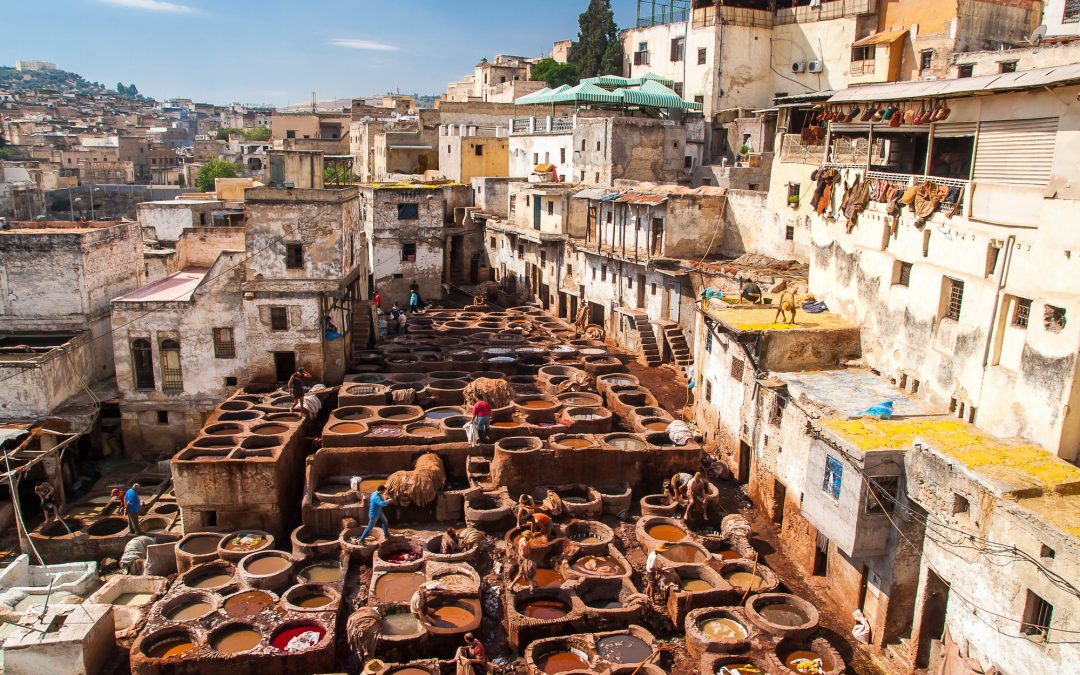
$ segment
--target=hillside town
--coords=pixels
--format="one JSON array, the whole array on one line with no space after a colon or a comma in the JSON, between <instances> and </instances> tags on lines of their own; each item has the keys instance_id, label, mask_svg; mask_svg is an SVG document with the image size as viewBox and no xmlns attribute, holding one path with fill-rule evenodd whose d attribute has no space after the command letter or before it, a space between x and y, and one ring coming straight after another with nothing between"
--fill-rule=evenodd
<instances>
[{"instance_id":1,"label":"hillside town","mask_svg":"<svg viewBox=\"0 0 1080 675\"><path fill-rule=\"evenodd\" d=\"M610 0L578 0L549 6L582 27L536 56L485 53L482 34L474 42L476 63L436 97L396 92L285 105L154 100L132 84L100 85L43 59L0 69L0 658L3 674L396 674L1005 675L1076 672L1080 656L1080 215L1080 3L1073 0L635 0L631 25L615 26Z\"/></svg>"}]
</instances>

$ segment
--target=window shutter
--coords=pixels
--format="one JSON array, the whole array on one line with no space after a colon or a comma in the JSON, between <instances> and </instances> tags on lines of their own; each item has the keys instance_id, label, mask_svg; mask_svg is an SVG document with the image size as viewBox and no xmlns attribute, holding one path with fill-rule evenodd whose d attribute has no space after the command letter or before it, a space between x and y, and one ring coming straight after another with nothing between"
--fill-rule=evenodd
<instances>
[{"instance_id":1,"label":"window shutter","mask_svg":"<svg viewBox=\"0 0 1080 675\"><path fill-rule=\"evenodd\" d=\"M1043 186L1048 185L1052 170L1058 118L1033 119L984 122L980 124L975 156L974 177L976 181L1022 185Z\"/></svg>"}]
</instances>

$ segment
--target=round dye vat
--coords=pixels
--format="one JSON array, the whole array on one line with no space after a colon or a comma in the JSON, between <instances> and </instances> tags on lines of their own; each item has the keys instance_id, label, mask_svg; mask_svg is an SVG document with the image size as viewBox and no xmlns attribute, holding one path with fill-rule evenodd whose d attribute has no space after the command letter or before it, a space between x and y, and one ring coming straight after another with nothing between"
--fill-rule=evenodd
<instances>
[{"instance_id":1,"label":"round dye vat","mask_svg":"<svg viewBox=\"0 0 1080 675\"><path fill-rule=\"evenodd\" d=\"M735 587L739 589L748 589L757 591L765 584L765 580L759 575L749 572L739 570L737 571L726 572L722 574L723 578Z\"/></svg>"},{"instance_id":2,"label":"round dye vat","mask_svg":"<svg viewBox=\"0 0 1080 675\"><path fill-rule=\"evenodd\" d=\"M433 627L445 629L463 628L471 623L475 617L473 610L463 603L447 603L430 609L428 613L428 621Z\"/></svg>"},{"instance_id":3,"label":"round dye vat","mask_svg":"<svg viewBox=\"0 0 1080 675\"><path fill-rule=\"evenodd\" d=\"M196 644L186 638L163 639L150 647L145 653L151 658L167 658L181 655L195 648Z\"/></svg>"},{"instance_id":4,"label":"round dye vat","mask_svg":"<svg viewBox=\"0 0 1080 675\"><path fill-rule=\"evenodd\" d=\"M421 668L409 667L403 668L391 671L391 675L431 675L430 671Z\"/></svg>"},{"instance_id":5,"label":"round dye vat","mask_svg":"<svg viewBox=\"0 0 1080 675\"><path fill-rule=\"evenodd\" d=\"M171 621L187 621L197 619L207 615L213 611L213 606L208 602L196 600L178 606L170 611L164 616Z\"/></svg>"},{"instance_id":6,"label":"round dye vat","mask_svg":"<svg viewBox=\"0 0 1080 675\"><path fill-rule=\"evenodd\" d=\"M218 535L197 535L191 537L180 546L181 550L192 555L206 555L215 553L222 537Z\"/></svg>"},{"instance_id":7,"label":"round dye vat","mask_svg":"<svg viewBox=\"0 0 1080 675\"><path fill-rule=\"evenodd\" d=\"M322 483L315 489L316 494L335 495L345 494L352 491L350 484L340 483Z\"/></svg>"},{"instance_id":8,"label":"round dye vat","mask_svg":"<svg viewBox=\"0 0 1080 675\"><path fill-rule=\"evenodd\" d=\"M648 643L634 635L626 634L624 635L614 635L601 638L596 643L598 653L600 657L613 663L628 663L639 664L651 656L652 650Z\"/></svg>"},{"instance_id":9,"label":"round dye vat","mask_svg":"<svg viewBox=\"0 0 1080 675\"><path fill-rule=\"evenodd\" d=\"M733 619L727 618L717 618L713 619L709 619L699 622L698 627L705 635L716 640L727 641L736 641L744 639L748 636L748 631L745 626Z\"/></svg>"},{"instance_id":10,"label":"round dye vat","mask_svg":"<svg viewBox=\"0 0 1080 675\"><path fill-rule=\"evenodd\" d=\"M130 593L123 593L112 600L111 605L128 606L142 606L148 603L153 596L153 593L145 593L134 592Z\"/></svg>"},{"instance_id":11,"label":"round dye vat","mask_svg":"<svg viewBox=\"0 0 1080 675\"><path fill-rule=\"evenodd\" d=\"M330 426L330 431L342 434L362 433L367 430L366 425L354 422L343 422Z\"/></svg>"},{"instance_id":12,"label":"round dye vat","mask_svg":"<svg viewBox=\"0 0 1080 675\"><path fill-rule=\"evenodd\" d=\"M737 552L733 550L729 549L721 549L713 554L723 560L729 560L740 559L742 556Z\"/></svg>"},{"instance_id":13,"label":"round dye vat","mask_svg":"<svg viewBox=\"0 0 1080 675\"><path fill-rule=\"evenodd\" d=\"M618 437L605 441L611 446L621 450L626 450L630 451L635 450L641 450L645 448L646 444L643 440L631 437Z\"/></svg>"},{"instance_id":14,"label":"round dye vat","mask_svg":"<svg viewBox=\"0 0 1080 675\"><path fill-rule=\"evenodd\" d=\"M625 605L617 598L596 598L585 602L587 606L593 609L612 609L621 608Z\"/></svg>"},{"instance_id":15,"label":"round dye vat","mask_svg":"<svg viewBox=\"0 0 1080 675\"><path fill-rule=\"evenodd\" d=\"M677 563L698 563L703 562L708 559L708 554L693 546L686 544L680 544L676 543L668 546L657 553L670 561Z\"/></svg>"},{"instance_id":16,"label":"round dye vat","mask_svg":"<svg viewBox=\"0 0 1080 675\"><path fill-rule=\"evenodd\" d=\"M565 578L557 571L549 568L543 568L537 567L535 575L535 581L537 586L543 588L560 587Z\"/></svg>"},{"instance_id":17,"label":"round dye vat","mask_svg":"<svg viewBox=\"0 0 1080 675\"><path fill-rule=\"evenodd\" d=\"M430 420L439 421L452 416L462 414L461 411L451 408L436 408L429 410L425 413L425 417Z\"/></svg>"},{"instance_id":18,"label":"round dye vat","mask_svg":"<svg viewBox=\"0 0 1080 675\"><path fill-rule=\"evenodd\" d=\"M573 438L566 439L558 440L559 444L569 448L580 449L591 447L593 443L587 439Z\"/></svg>"},{"instance_id":19,"label":"round dye vat","mask_svg":"<svg viewBox=\"0 0 1080 675\"><path fill-rule=\"evenodd\" d=\"M570 608L566 603L556 600L537 599L526 601L520 608L521 613L530 618L546 620L551 620L563 617L569 614Z\"/></svg>"},{"instance_id":20,"label":"round dye vat","mask_svg":"<svg viewBox=\"0 0 1080 675\"><path fill-rule=\"evenodd\" d=\"M253 433L261 435L276 435L285 433L290 430L287 425L275 423L271 423L258 426L253 429Z\"/></svg>"},{"instance_id":21,"label":"round dye vat","mask_svg":"<svg viewBox=\"0 0 1080 675\"><path fill-rule=\"evenodd\" d=\"M670 423L662 422L652 422L645 425L645 429L652 431L666 431Z\"/></svg>"},{"instance_id":22,"label":"round dye vat","mask_svg":"<svg viewBox=\"0 0 1080 675\"><path fill-rule=\"evenodd\" d=\"M389 572L379 577L375 584L374 595L377 601L384 603L397 603L408 602L425 581L425 577L422 573L410 572Z\"/></svg>"},{"instance_id":23,"label":"round dye vat","mask_svg":"<svg viewBox=\"0 0 1080 675\"><path fill-rule=\"evenodd\" d=\"M550 401L539 399L535 399L531 400L527 400L518 404L522 407L535 410L547 410L556 407L556 404Z\"/></svg>"},{"instance_id":24,"label":"round dye vat","mask_svg":"<svg viewBox=\"0 0 1080 675\"><path fill-rule=\"evenodd\" d=\"M624 570L616 559L610 556L584 556L574 563L573 568L578 571L583 573L601 576L613 576L621 574Z\"/></svg>"},{"instance_id":25,"label":"round dye vat","mask_svg":"<svg viewBox=\"0 0 1080 675\"><path fill-rule=\"evenodd\" d=\"M342 576L342 571L340 565L328 562L307 567L299 573L298 577L306 583L334 583L340 580Z\"/></svg>"},{"instance_id":26,"label":"round dye vat","mask_svg":"<svg viewBox=\"0 0 1080 675\"><path fill-rule=\"evenodd\" d=\"M366 478L361 480L359 486L360 492L364 494L369 494L374 492L376 488L386 483L386 477L379 477L377 478Z\"/></svg>"},{"instance_id":27,"label":"round dye vat","mask_svg":"<svg viewBox=\"0 0 1080 675\"><path fill-rule=\"evenodd\" d=\"M684 579L680 581L680 589L683 591L689 592L706 591L711 590L715 587L706 580L700 579Z\"/></svg>"},{"instance_id":28,"label":"round dye vat","mask_svg":"<svg viewBox=\"0 0 1080 675\"><path fill-rule=\"evenodd\" d=\"M790 605L782 603L775 603L755 608L762 617L774 624L787 627L794 627L799 626L807 622L808 618L801 611Z\"/></svg>"},{"instance_id":29,"label":"round dye vat","mask_svg":"<svg viewBox=\"0 0 1080 675\"><path fill-rule=\"evenodd\" d=\"M382 620L382 631L385 635L394 636L405 636L417 634L421 632L421 628L420 624L414 615L408 612L394 612L384 616Z\"/></svg>"},{"instance_id":30,"label":"round dye vat","mask_svg":"<svg viewBox=\"0 0 1080 675\"><path fill-rule=\"evenodd\" d=\"M231 574L219 573L213 573L196 579L190 584L190 587L200 589L215 589L226 585L232 581L233 577Z\"/></svg>"},{"instance_id":31,"label":"round dye vat","mask_svg":"<svg viewBox=\"0 0 1080 675\"><path fill-rule=\"evenodd\" d=\"M257 532L239 532L234 536L223 542L223 548L230 551L253 551L267 544L268 540L265 534ZM250 541L245 541L245 537L251 537Z\"/></svg>"},{"instance_id":32,"label":"round dye vat","mask_svg":"<svg viewBox=\"0 0 1080 675\"><path fill-rule=\"evenodd\" d=\"M409 430L409 433L415 435L423 437L432 437L440 435L442 433L440 429L434 426L420 425Z\"/></svg>"},{"instance_id":33,"label":"round dye vat","mask_svg":"<svg viewBox=\"0 0 1080 675\"><path fill-rule=\"evenodd\" d=\"M599 402L595 396L591 395L564 395L559 397L560 401L566 405L571 406L580 406L597 405Z\"/></svg>"},{"instance_id":34,"label":"round dye vat","mask_svg":"<svg viewBox=\"0 0 1080 675\"><path fill-rule=\"evenodd\" d=\"M117 534L128 529L128 523L124 518L107 518L96 522L90 525L87 529L87 534L94 536L108 536Z\"/></svg>"},{"instance_id":35,"label":"round dye vat","mask_svg":"<svg viewBox=\"0 0 1080 675\"><path fill-rule=\"evenodd\" d=\"M806 650L798 650L791 653L784 658L784 665L793 672L809 675L824 675L825 670L820 656L814 652Z\"/></svg>"},{"instance_id":36,"label":"round dye vat","mask_svg":"<svg viewBox=\"0 0 1080 675\"><path fill-rule=\"evenodd\" d=\"M219 632L211 638L211 646L221 654L233 654L250 650L257 646L261 640L261 634L252 628L245 626L230 627Z\"/></svg>"},{"instance_id":37,"label":"round dye vat","mask_svg":"<svg viewBox=\"0 0 1080 675\"><path fill-rule=\"evenodd\" d=\"M297 606L305 608L316 608L323 607L332 603L334 599L325 594L319 593L313 593L291 601Z\"/></svg>"},{"instance_id":38,"label":"round dye vat","mask_svg":"<svg viewBox=\"0 0 1080 675\"><path fill-rule=\"evenodd\" d=\"M450 572L436 576L432 579L448 589L468 589L474 587L475 583L473 579L467 575Z\"/></svg>"},{"instance_id":39,"label":"round dye vat","mask_svg":"<svg viewBox=\"0 0 1080 675\"><path fill-rule=\"evenodd\" d=\"M504 428L511 428L516 427L521 425L517 421L510 421L508 422L496 422L492 423L491 427Z\"/></svg>"},{"instance_id":40,"label":"round dye vat","mask_svg":"<svg viewBox=\"0 0 1080 675\"><path fill-rule=\"evenodd\" d=\"M325 629L316 625L311 624L292 627L282 630L272 638L271 643L273 646L281 651L301 651L310 647L309 643L304 639L297 640L297 638L307 633L313 633L317 635L317 641L321 641L326 633Z\"/></svg>"},{"instance_id":41,"label":"round dye vat","mask_svg":"<svg viewBox=\"0 0 1080 675\"><path fill-rule=\"evenodd\" d=\"M675 526L666 524L660 524L649 527L646 532L651 537L662 541L675 542L682 540L686 537L686 533L681 529Z\"/></svg>"},{"instance_id":42,"label":"round dye vat","mask_svg":"<svg viewBox=\"0 0 1080 675\"><path fill-rule=\"evenodd\" d=\"M411 419L415 417L415 413L409 412L404 412L400 413L386 415L381 415L382 418L392 421L402 421Z\"/></svg>"},{"instance_id":43,"label":"round dye vat","mask_svg":"<svg viewBox=\"0 0 1080 675\"><path fill-rule=\"evenodd\" d=\"M716 671L717 675L760 675L764 672L759 668L748 662L738 662L718 665Z\"/></svg>"},{"instance_id":44,"label":"round dye vat","mask_svg":"<svg viewBox=\"0 0 1080 675\"><path fill-rule=\"evenodd\" d=\"M588 669L589 665L585 658L573 652L555 652L544 656L537 660L537 664L541 672L549 675L559 673L576 670Z\"/></svg>"},{"instance_id":45,"label":"round dye vat","mask_svg":"<svg viewBox=\"0 0 1080 675\"><path fill-rule=\"evenodd\" d=\"M562 501L569 504L578 504L578 505L587 503L588 500L585 498L577 496L565 496L567 497L562 497Z\"/></svg>"},{"instance_id":46,"label":"round dye vat","mask_svg":"<svg viewBox=\"0 0 1080 675\"><path fill-rule=\"evenodd\" d=\"M244 566L245 569L248 573L256 575L268 575L278 573L289 567L290 563L287 559L280 557L271 555L248 561Z\"/></svg>"},{"instance_id":47,"label":"round dye vat","mask_svg":"<svg viewBox=\"0 0 1080 675\"><path fill-rule=\"evenodd\" d=\"M256 590L252 590L239 593L226 599L223 606L225 613L235 618L246 618L257 614L271 607L275 604L273 597L267 592Z\"/></svg>"}]
</instances>

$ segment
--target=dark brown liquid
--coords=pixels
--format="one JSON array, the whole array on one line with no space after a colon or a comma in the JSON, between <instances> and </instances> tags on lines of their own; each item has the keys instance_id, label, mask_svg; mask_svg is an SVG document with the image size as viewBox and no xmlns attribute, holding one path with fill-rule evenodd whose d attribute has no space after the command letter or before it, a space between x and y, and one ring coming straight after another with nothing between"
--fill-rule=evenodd
<instances>
[{"instance_id":1,"label":"dark brown liquid","mask_svg":"<svg viewBox=\"0 0 1080 675\"><path fill-rule=\"evenodd\" d=\"M237 594L227 599L224 604L224 609L227 614L235 618L245 618L259 613L274 605L273 597L264 591L252 590Z\"/></svg>"},{"instance_id":2,"label":"dark brown liquid","mask_svg":"<svg viewBox=\"0 0 1080 675\"><path fill-rule=\"evenodd\" d=\"M309 583L333 583L340 580L342 573L341 567L338 565L325 564L327 565L313 565L303 570L300 575L303 580Z\"/></svg>"},{"instance_id":3,"label":"dark brown liquid","mask_svg":"<svg viewBox=\"0 0 1080 675\"><path fill-rule=\"evenodd\" d=\"M211 574L200 577L191 584L192 587L202 589L217 588L228 584L232 579L232 575L223 573Z\"/></svg>"},{"instance_id":4,"label":"dark brown liquid","mask_svg":"<svg viewBox=\"0 0 1080 675\"><path fill-rule=\"evenodd\" d=\"M535 581L538 586L544 588L560 586L564 580L563 576L555 570L548 568L536 568Z\"/></svg>"},{"instance_id":5,"label":"dark brown liquid","mask_svg":"<svg viewBox=\"0 0 1080 675\"><path fill-rule=\"evenodd\" d=\"M597 641L597 652L603 658L613 663L630 663L637 664L642 662L650 656L652 649L647 642L633 635L615 635L602 638Z\"/></svg>"},{"instance_id":6,"label":"dark brown liquid","mask_svg":"<svg viewBox=\"0 0 1080 675\"><path fill-rule=\"evenodd\" d=\"M709 557L706 553L693 546L686 544L675 544L658 551L658 554L673 562L680 563L692 563L703 562Z\"/></svg>"},{"instance_id":7,"label":"dark brown liquid","mask_svg":"<svg viewBox=\"0 0 1080 675\"><path fill-rule=\"evenodd\" d=\"M567 615L569 612L569 607L563 602L556 600L533 600L527 602L522 608L522 612L526 617L538 619L549 620L557 619Z\"/></svg>"},{"instance_id":8,"label":"dark brown liquid","mask_svg":"<svg viewBox=\"0 0 1080 675\"><path fill-rule=\"evenodd\" d=\"M214 536L197 536L191 538L181 546L181 550L192 555L205 555L215 553L221 538Z\"/></svg>"},{"instance_id":9,"label":"dark brown liquid","mask_svg":"<svg viewBox=\"0 0 1080 675\"><path fill-rule=\"evenodd\" d=\"M245 566L246 571L254 575L268 575L280 572L288 568L290 563L285 559L275 556L267 556L247 562Z\"/></svg>"},{"instance_id":10,"label":"dark brown liquid","mask_svg":"<svg viewBox=\"0 0 1080 675\"><path fill-rule=\"evenodd\" d=\"M582 657L570 652L560 652L547 655L540 658L537 664L542 672L548 675L569 671L583 669L588 669L589 665Z\"/></svg>"},{"instance_id":11,"label":"dark brown liquid","mask_svg":"<svg viewBox=\"0 0 1080 675\"><path fill-rule=\"evenodd\" d=\"M777 603L758 608L757 611L768 621L775 624L787 627L792 627L799 626L806 622L807 618L803 613L788 605Z\"/></svg>"}]
</instances>

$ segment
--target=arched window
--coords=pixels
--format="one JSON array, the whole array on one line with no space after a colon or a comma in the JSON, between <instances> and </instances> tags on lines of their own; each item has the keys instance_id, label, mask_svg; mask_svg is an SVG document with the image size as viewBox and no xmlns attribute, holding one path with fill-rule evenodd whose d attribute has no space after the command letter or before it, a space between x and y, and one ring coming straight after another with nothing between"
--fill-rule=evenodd
<instances>
[{"instance_id":1,"label":"arched window","mask_svg":"<svg viewBox=\"0 0 1080 675\"><path fill-rule=\"evenodd\" d=\"M175 341L171 340L167 340L162 342L160 346L162 377L162 390L183 390L182 371L180 357L180 345Z\"/></svg>"},{"instance_id":2,"label":"arched window","mask_svg":"<svg viewBox=\"0 0 1080 675\"><path fill-rule=\"evenodd\" d=\"M139 389L155 389L155 382L150 340L140 338L131 341L132 368L135 387Z\"/></svg>"}]
</instances>

